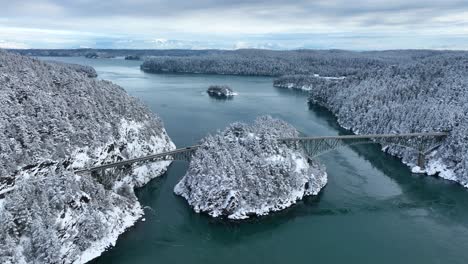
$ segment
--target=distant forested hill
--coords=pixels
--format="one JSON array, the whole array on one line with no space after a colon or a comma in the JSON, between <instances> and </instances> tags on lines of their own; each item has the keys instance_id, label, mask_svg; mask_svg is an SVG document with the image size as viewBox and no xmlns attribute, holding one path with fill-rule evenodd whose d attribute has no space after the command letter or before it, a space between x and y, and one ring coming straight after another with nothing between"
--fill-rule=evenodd
<instances>
[{"instance_id":1,"label":"distant forested hill","mask_svg":"<svg viewBox=\"0 0 468 264\"><path fill-rule=\"evenodd\" d=\"M444 54L466 54L462 52L451 52L423 50L382 51L368 52L357 52L338 50L305 50L283 51L262 50L244 49L246 50L222 51L186 56L165 56L149 58L142 64L141 69L146 72L159 73L163 72L186 73L228 74L239 75L268 76L278 76L290 74L317 74L325 76L350 76L369 69L381 69L396 64L405 64Z\"/></svg>"},{"instance_id":2,"label":"distant forested hill","mask_svg":"<svg viewBox=\"0 0 468 264\"><path fill-rule=\"evenodd\" d=\"M216 54L222 52L218 50L193 50L171 49L166 50L144 49L139 50L137 49L10 49L9 51L23 55L32 56L47 56L70 57L96 55L99 57L107 58L112 57L139 56L192 56L210 54Z\"/></svg>"}]
</instances>

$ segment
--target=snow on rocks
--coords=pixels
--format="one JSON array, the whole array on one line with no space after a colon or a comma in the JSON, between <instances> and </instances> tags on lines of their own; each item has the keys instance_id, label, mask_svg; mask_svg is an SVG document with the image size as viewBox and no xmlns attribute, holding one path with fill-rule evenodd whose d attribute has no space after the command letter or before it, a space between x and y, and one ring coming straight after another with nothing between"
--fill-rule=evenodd
<instances>
[{"instance_id":1,"label":"snow on rocks","mask_svg":"<svg viewBox=\"0 0 468 264\"><path fill-rule=\"evenodd\" d=\"M232 124L224 131L204 139L201 146L194 155L186 174L174 189L175 193L185 198L196 212L205 212L213 217L226 216L231 219L244 219L254 215L260 216L289 207L307 195L317 195L327 182L327 175L323 166L308 159L302 149L297 145L288 145L278 142L277 138L298 136L298 131L285 122L266 116L257 119L254 124L250 125L239 123Z\"/></svg>"},{"instance_id":2,"label":"snow on rocks","mask_svg":"<svg viewBox=\"0 0 468 264\"><path fill-rule=\"evenodd\" d=\"M49 63L5 52L0 50L0 140L0 263L84 263L98 256L109 246L115 244L117 237L142 216L143 211L134 193L133 189L164 173L170 162L143 164L108 170L103 177L94 177L88 174L75 174L73 170L175 149L163 126L162 121L136 99L129 96L122 88L107 81L100 81L90 77L92 70L60 63Z\"/></svg>"}]
</instances>

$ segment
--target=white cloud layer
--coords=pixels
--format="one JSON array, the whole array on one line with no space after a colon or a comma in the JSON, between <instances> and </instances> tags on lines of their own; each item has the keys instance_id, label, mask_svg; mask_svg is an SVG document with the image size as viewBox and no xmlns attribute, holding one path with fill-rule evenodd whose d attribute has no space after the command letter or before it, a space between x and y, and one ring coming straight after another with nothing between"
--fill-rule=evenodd
<instances>
[{"instance_id":1,"label":"white cloud layer","mask_svg":"<svg viewBox=\"0 0 468 264\"><path fill-rule=\"evenodd\" d=\"M30 48L24 43L15 42L4 40L0 40L0 48L9 49L23 49Z\"/></svg>"},{"instance_id":2,"label":"white cloud layer","mask_svg":"<svg viewBox=\"0 0 468 264\"><path fill-rule=\"evenodd\" d=\"M411 48L468 49L468 1L454 0L395 0L391 1L377 0L320 0L312 1L302 0L290 1L280 0L258 1L246 0L195 0L191 1L181 0L118 0L110 1L72 0L28 0L12 1L0 0L0 40L24 47L51 48L73 48L83 46L102 48L242 48L248 47L281 49L304 48L379 49Z\"/></svg>"}]
</instances>

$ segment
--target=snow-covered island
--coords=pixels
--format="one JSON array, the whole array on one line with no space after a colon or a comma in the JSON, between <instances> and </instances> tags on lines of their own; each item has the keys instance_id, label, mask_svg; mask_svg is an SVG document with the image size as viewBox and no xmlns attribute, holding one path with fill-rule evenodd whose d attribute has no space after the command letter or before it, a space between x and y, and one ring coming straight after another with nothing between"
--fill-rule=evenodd
<instances>
[{"instance_id":1,"label":"snow-covered island","mask_svg":"<svg viewBox=\"0 0 468 264\"><path fill-rule=\"evenodd\" d=\"M265 116L257 119L254 124L234 123L218 134L206 137L192 159L186 174L174 189L175 193L185 198L196 212L205 212L214 217L226 216L231 219L244 219L255 215L260 216L289 207L307 195L317 195L327 182L327 175L323 166L316 162L308 159L300 145L287 145L276 140L283 137L295 137L300 135L295 128L283 121Z\"/></svg>"},{"instance_id":2,"label":"snow-covered island","mask_svg":"<svg viewBox=\"0 0 468 264\"><path fill-rule=\"evenodd\" d=\"M207 89L207 93L211 96L217 97L220 98L227 98L232 97L235 95L237 95L229 86L225 85L212 85Z\"/></svg>"},{"instance_id":3,"label":"snow-covered island","mask_svg":"<svg viewBox=\"0 0 468 264\"><path fill-rule=\"evenodd\" d=\"M168 136L161 120L139 101L131 97L120 87L108 81L101 81L89 77L89 71L59 63L49 63L5 52L0 50L0 263L84 263L98 256L109 246L115 243L118 236L142 216L143 211L134 193L133 189L164 173L170 162L160 162L127 167L109 172L103 177L97 177L87 174L75 174L74 170L86 167L174 149L174 145Z\"/></svg>"}]
</instances>

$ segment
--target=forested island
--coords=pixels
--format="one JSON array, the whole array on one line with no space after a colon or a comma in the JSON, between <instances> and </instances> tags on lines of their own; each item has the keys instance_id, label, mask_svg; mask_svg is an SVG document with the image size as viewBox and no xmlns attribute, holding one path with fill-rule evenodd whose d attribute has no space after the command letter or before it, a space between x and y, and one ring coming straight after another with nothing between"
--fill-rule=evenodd
<instances>
[{"instance_id":1,"label":"forested island","mask_svg":"<svg viewBox=\"0 0 468 264\"><path fill-rule=\"evenodd\" d=\"M0 50L0 256L0 263L84 263L98 256L109 246L115 244L117 237L142 216L143 210L134 193L134 187L142 186L150 180L164 173L170 161L152 163L112 170L99 177L88 174L74 174L75 170L95 165L122 160L174 149L174 145L168 136L160 119L137 100L131 97L120 87L107 81L100 81L90 77L90 69L62 63L48 63Z\"/></svg>"},{"instance_id":2,"label":"forested island","mask_svg":"<svg viewBox=\"0 0 468 264\"><path fill-rule=\"evenodd\" d=\"M127 55L126 57L125 55L125 60L137 60L135 61L141 60L141 57L137 55Z\"/></svg>"},{"instance_id":3,"label":"forested island","mask_svg":"<svg viewBox=\"0 0 468 264\"><path fill-rule=\"evenodd\" d=\"M300 134L295 128L283 121L267 116L258 118L253 124L237 123L232 124L223 131L203 139L200 147L193 157L186 174L174 189L175 193L185 198L196 212L204 212L213 217L225 216L231 219L244 219L253 216L260 216L289 207L307 195L317 195L327 182L327 175L323 166L316 161L309 160L299 144L291 145L279 142L277 138L296 137Z\"/></svg>"},{"instance_id":4,"label":"forested island","mask_svg":"<svg viewBox=\"0 0 468 264\"><path fill-rule=\"evenodd\" d=\"M208 88L207 93L211 96L212 96L220 98L228 98L233 96L237 94L228 86L226 85L212 85Z\"/></svg>"}]
</instances>

